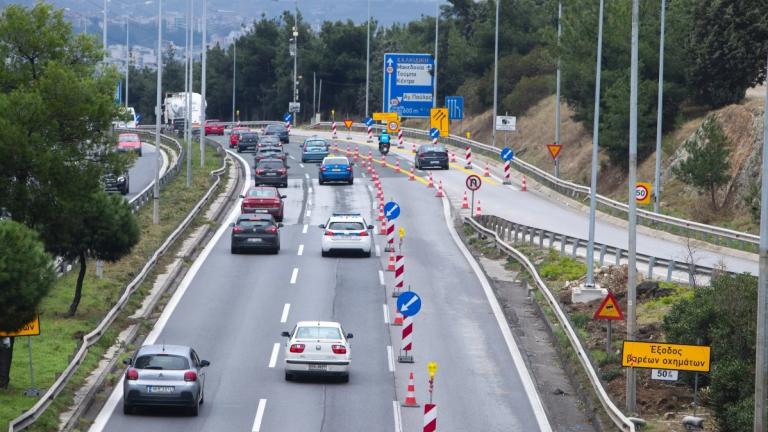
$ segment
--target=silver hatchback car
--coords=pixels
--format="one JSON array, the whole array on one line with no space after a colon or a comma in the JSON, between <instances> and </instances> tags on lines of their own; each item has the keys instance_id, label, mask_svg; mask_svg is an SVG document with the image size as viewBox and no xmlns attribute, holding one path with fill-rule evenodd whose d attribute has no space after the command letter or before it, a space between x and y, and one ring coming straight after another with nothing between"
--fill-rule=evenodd
<instances>
[{"instance_id":1,"label":"silver hatchback car","mask_svg":"<svg viewBox=\"0 0 768 432\"><path fill-rule=\"evenodd\" d=\"M131 359L125 359L124 363L129 366L124 376L124 391L123 408L124 414L132 414L135 406L163 406L186 407L190 415L197 416L199 412L199 406L204 402L204 391L205 375L204 368L210 365L209 361L200 359L195 350L187 346L169 345L147 345L141 347Z\"/></svg>"}]
</instances>

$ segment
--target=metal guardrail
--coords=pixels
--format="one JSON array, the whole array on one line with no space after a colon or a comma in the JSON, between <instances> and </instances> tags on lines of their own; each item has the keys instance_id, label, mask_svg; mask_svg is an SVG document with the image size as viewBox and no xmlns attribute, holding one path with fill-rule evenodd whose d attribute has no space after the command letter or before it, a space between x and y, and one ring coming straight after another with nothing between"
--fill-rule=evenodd
<instances>
[{"instance_id":1,"label":"metal guardrail","mask_svg":"<svg viewBox=\"0 0 768 432\"><path fill-rule=\"evenodd\" d=\"M667 215L637 209L637 224L718 245L749 251L756 252L760 236L752 234L678 218ZM515 157L512 162L512 167L529 178L548 188L578 201L589 201L590 188L586 186L560 179L546 172L535 166ZM499 149L483 143L453 135L441 138L443 143L461 148L471 147L493 158L498 158ZM598 194L597 199L600 210L613 216L628 220L628 205ZM403 127L403 136L426 140L430 140L428 131ZM360 122L352 125L353 131L366 133L366 126ZM330 129L331 122L312 123L311 127L316 128ZM382 125L374 124L374 130L383 129ZM339 135L343 135L344 130L339 130Z\"/></svg>"},{"instance_id":2,"label":"metal guardrail","mask_svg":"<svg viewBox=\"0 0 768 432\"><path fill-rule=\"evenodd\" d=\"M185 152L185 150L179 141L165 135L161 135L161 140L160 144L176 149L177 158L175 162L159 179L159 184L161 188L173 179L182 170ZM153 197L153 192L154 180L138 194L129 201L135 213L146 204L152 201ZM142 142L154 142L155 136L154 132L150 132L140 129L128 130L137 133L138 133Z\"/></svg>"},{"instance_id":3,"label":"metal guardrail","mask_svg":"<svg viewBox=\"0 0 768 432\"><path fill-rule=\"evenodd\" d=\"M483 215L473 219L480 224L498 234L501 239L516 243L520 242L538 246L542 248L555 248L555 244L559 244L560 253L564 255L568 253L575 258L580 250L586 251L589 241L558 233L513 222L494 215ZM699 265L694 263L659 257L638 253L636 257L639 264L646 266L646 277L651 279L660 274L665 276L661 278L667 281L686 281L690 285L710 279L718 273L726 273L737 274L723 269ZM625 263L624 259L628 257L628 251L617 247L595 242L595 251L598 255L598 263L600 267L605 265L609 257L613 257L613 263L617 265Z\"/></svg>"},{"instance_id":4,"label":"metal guardrail","mask_svg":"<svg viewBox=\"0 0 768 432\"><path fill-rule=\"evenodd\" d=\"M472 218L465 217L463 222L482 235L492 236L500 249L517 260L532 277L537 287L555 314L588 378L599 401L612 421L620 430L628 432L636 432L635 424L613 403L603 386L591 362L588 354L583 347L579 338L567 316L563 311L558 301L548 288L535 267L526 256L508 244L494 231L485 227L478 221Z\"/></svg>"},{"instance_id":5,"label":"metal guardrail","mask_svg":"<svg viewBox=\"0 0 768 432\"><path fill-rule=\"evenodd\" d=\"M210 173L217 178L206 193L174 231L167 238L154 253L134 279L128 283L119 299L94 330L83 336L82 341L78 350L64 371L32 407L9 423L8 432L20 431L28 427L38 419L61 392L85 358L91 346L97 343L128 302L131 296L138 288L163 254L167 251L184 230L189 226L213 194L221 180L221 175L226 168L226 157L220 168ZM180 167L183 156L183 149L176 139L162 135L162 141L177 145L181 152L179 157L179 161L176 165ZM174 176L179 172L179 168L174 168L166 171L166 183L171 179L167 176L174 170Z\"/></svg>"}]
</instances>

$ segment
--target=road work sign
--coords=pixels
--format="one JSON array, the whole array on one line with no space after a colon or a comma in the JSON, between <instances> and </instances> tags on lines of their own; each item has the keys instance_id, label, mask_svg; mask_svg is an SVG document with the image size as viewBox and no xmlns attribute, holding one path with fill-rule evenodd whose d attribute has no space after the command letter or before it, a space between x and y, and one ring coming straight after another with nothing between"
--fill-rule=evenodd
<instances>
[{"instance_id":1,"label":"road work sign","mask_svg":"<svg viewBox=\"0 0 768 432\"><path fill-rule=\"evenodd\" d=\"M397 298L397 309L404 317L408 317L416 315L419 311L421 307L421 298L415 292L411 291L403 291Z\"/></svg>"},{"instance_id":2,"label":"road work sign","mask_svg":"<svg viewBox=\"0 0 768 432\"><path fill-rule=\"evenodd\" d=\"M40 329L39 316L36 316L33 320L25 324L21 328L14 332L4 332L0 331L0 337L8 337L31 336L35 336L40 335Z\"/></svg>"},{"instance_id":3,"label":"road work sign","mask_svg":"<svg viewBox=\"0 0 768 432\"><path fill-rule=\"evenodd\" d=\"M609 291L594 314L593 319L616 320L623 320L624 318L622 311L613 293Z\"/></svg>"},{"instance_id":4,"label":"road work sign","mask_svg":"<svg viewBox=\"0 0 768 432\"><path fill-rule=\"evenodd\" d=\"M651 203L652 183L643 182L637 182L635 191L636 197L636 203L642 205L646 205Z\"/></svg>"},{"instance_id":5,"label":"road work sign","mask_svg":"<svg viewBox=\"0 0 768 432\"><path fill-rule=\"evenodd\" d=\"M449 133L449 126L450 122L447 108L432 108L430 112L430 127L438 129L440 133L440 136L447 136Z\"/></svg>"},{"instance_id":6,"label":"road work sign","mask_svg":"<svg viewBox=\"0 0 768 432\"><path fill-rule=\"evenodd\" d=\"M658 369L680 370L709 373L710 369L710 363L711 351L709 346L689 345L633 341L624 340L622 350L622 367L628 367Z\"/></svg>"},{"instance_id":7,"label":"road work sign","mask_svg":"<svg viewBox=\"0 0 768 432\"><path fill-rule=\"evenodd\" d=\"M374 112L372 118L376 121L386 121L399 120L397 113L385 112Z\"/></svg>"}]
</instances>

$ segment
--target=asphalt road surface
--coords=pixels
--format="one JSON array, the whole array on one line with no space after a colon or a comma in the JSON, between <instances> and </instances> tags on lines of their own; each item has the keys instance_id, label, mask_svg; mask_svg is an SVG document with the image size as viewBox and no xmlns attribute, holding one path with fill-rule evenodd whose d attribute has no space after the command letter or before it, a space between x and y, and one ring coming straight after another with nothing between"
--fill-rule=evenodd
<instances>
[{"instance_id":1,"label":"asphalt road surface","mask_svg":"<svg viewBox=\"0 0 768 432\"><path fill-rule=\"evenodd\" d=\"M354 185L317 185L317 164L301 164L296 142L289 144L289 186L281 192L287 195L285 225L281 230L281 252L277 255L231 255L228 226L221 226L175 294L147 340L192 346L213 365L208 370L204 402L199 417L187 417L182 410L144 409L131 416L122 415L122 386L117 386L90 431L337 431L421 431L423 408L399 407L406 395L408 372L415 372L417 402L428 402L426 362L439 363L433 398L438 407L438 430L467 431L549 431L549 425L507 327L497 321L500 311L493 308L485 287L452 237L444 216L444 201L433 196L435 192L388 169L380 169L385 196L397 201L403 209L396 225L407 230L402 249L406 261L405 282L423 298L423 308L414 319L414 364L397 363L402 328L389 325L394 312L393 273L387 271L388 254L383 252L385 236L375 235L376 251L371 258L352 256L322 258L320 252L322 230L317 227L334 211L357 211L378 228L372 183L358 163ZM354 333L352 371L349 384L323 380L285 381L282 365L284 340L279 334L301 320L332 320L341 322L347 332ZM251 154L241 155L251 163Z\"/></svg>"},{"instance_id":2,"label":"asphalt road surface","mask_svg":"<svg viewBox=\"0 0 768 432\"><path fill-rule=\"evenodd\" d=\"M137 157L133 166L129 170L130 183L129 186L129 193L124 197L128 200L139 194L146 187L154 182L156 149L154 145L142 142L142 157Z\"/></svg>"}]
</instances>

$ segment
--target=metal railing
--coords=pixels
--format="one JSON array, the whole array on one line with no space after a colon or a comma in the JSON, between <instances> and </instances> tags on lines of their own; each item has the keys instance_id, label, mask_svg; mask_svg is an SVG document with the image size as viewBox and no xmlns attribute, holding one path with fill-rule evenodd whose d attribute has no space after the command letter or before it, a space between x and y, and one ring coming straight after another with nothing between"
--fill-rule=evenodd
<instances>
[{"instance_id":1,"label":"metal railing","mask_svg":"<svg viewBox=\"0 0 768 432\"><path fill-rule=\"evenodd\" d=\"M493 237L499 249L517 260L532 277L539 291L543 296L556 316L566 335L597 397L612 422L622 431L635 432L636 428L633 422L626 416L621 411L613 402L607 393L591 362L590 358L568 318L562 309L558 301L548 288L535 267L526 256L508 244L494 231L483 226L479 221L465 216L463 222L481 235Z\"/></svg>"},{"instance_id":2,"label":"metal railing","mask_svg":"<svg viewBox=\"0 0 768 432\"><path fill-rule=\"evenodd\" d=\"M60 394L85 358L90 348L97 343L105 332L127 304L132 294L136 291L164 253L168 251L175 241L189 226L213 194L221 180L221 175L226 169L226 158L224 158L222 167L210 173L217 178L206 193L176 228L157 249L134 279L128 283L119 299L93 331L83 336L80 346L67 366L61 374L32 407L9 423L8 432L14 432L22 430L33 424L45 411L48 407ZM183 149L176 139L162 135L162 142L177 145L180 151L178 161L174 168L168 170L161 180L161 185L167 182L180 171L181 163L183 159Z\"/></svg>"},{"instance_id":3,"label":"metal railing","mask_svg":"<svg viewBox=\"0 0 768 432\"><path fill-rule=\"evenodd\" d=\"M637 224L718 245L752 252L756 252L760 236L748 233L696 222L671 216L637 209ZM558 178L533 165L515 157L511 166L522 174L547 188L578 201L589 202L590 187ZM441 142L460 148L470 147L489 157L498 158L500 149L483 143L453 135L441 138ZM597 198L599 209L603 212L624 219L628 219L628 205L598 194ZM403 136L430 141L428 131L403 127ZM354 123L351 131L366 133L366 126L361 123ZM330 129L331 122L312 123L311 128ZM338 130L339 136L344 136L345 130L341 126ZM378 131L384 126L376 124L372 127Z\"/></svg>"}]
</instances>

